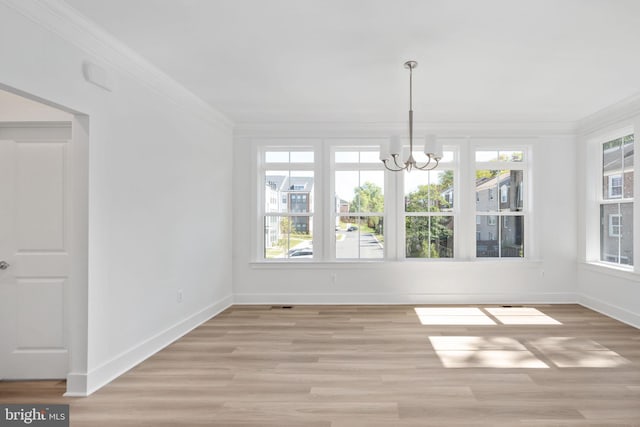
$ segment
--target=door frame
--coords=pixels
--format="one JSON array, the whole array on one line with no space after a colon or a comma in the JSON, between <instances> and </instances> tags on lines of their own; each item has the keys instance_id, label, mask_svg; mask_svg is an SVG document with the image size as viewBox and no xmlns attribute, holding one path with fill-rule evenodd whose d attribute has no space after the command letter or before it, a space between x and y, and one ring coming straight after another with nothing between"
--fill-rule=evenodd
<instances>
[{"instance_id":1,"label":"door frame","mask_svg":"<svg viewBox=\"0 0 640 427\"><path fill-rule=\"evenodd\" d=\"M0 89L49 106L71 114L71 138L67 147L68 199L66 203L68 211L69 272L68 281L64 294L64 332L68 349L67 391L64 396L87 396L88 352L88 299L89 277L88 273L89 251L89 115L0 83ZM28 127L41 126L46 123L52 124L52 122L35 122L5 122L0 125Z\"/></svg>"}]
</instances>

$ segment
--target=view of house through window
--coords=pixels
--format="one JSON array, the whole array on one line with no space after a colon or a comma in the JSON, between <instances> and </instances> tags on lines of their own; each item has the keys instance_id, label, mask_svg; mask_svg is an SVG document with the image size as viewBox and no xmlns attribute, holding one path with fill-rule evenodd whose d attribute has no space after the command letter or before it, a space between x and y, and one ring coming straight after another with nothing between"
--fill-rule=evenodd
<instances>
[{"instance_id":1,"label":"view of house through window","mask_svg":"<svg viewBox=\"0 0 640 427\"><path fill-rule=\"evenodd\" d=\"M634 134L626 136L605 142L602 146L602 186L600 206L600 260L617 264L628 265L633 265L633 212L634 190L633 186L634 176L633 156L634 152Z\"/></svg>"},{"instance_id":2,"label":"view of house through window","mask_svg":"<svg viewBox=\"0 0 640 427\"><path fill-rule=\"evenodd\" d=\"M528 213L525 194L527 180L528 156L526 150L513 148L506 150L467 147L465 154L460 146L447 147L436 169L430 171L388 172L379 159L379 142L368 140L357 144L348 142L327 146L312 142L307 145L264 146L260 150L260 235L255 237L262 245L257 257L266 260L321 260L448 259L457 257L498 258L525 258L525 233ZM621 142L618 146L607 145L605 158L616 157L608 153L618 149L619 162L608 162L603 176L602 231L604 252L611 262L629 263L629 249L626 240L631 229L628 221L632 214L632 173L628 159L620 154L623 150L629 156L629 147ZM459 188L459 157L467 154L475 156L475 186L464 185ZM412 154L419 163L426 162L426 154L417 151ZM475 197L475 208L460 210L465 201L472 202ZM470 236L461 236L459 229L467 229ZM466 227L475 220L475 230ZM314 239L314 233L322 233Z\"/></svg>"},{"instance_id":3,"label":"view of house through window","mask_svg":"<svg viewBox=\"0 0 640 427\"><path fill-rule=\"evenodd\" d=\"M476 256L480 258L485 257L524 257L524 232L525 228L524 201L524 151L508 151L489 150L476 152Z\"/></svg>"},{"instance_id":4,"label":"view of house through window","mask_svg":"<svg viewBox=\"0 0 640 427\"><path fill-rule=\"evenodd\" d=\"M278 168L264 170L264 258L288 258L295 259L312 258L313 254L312 234L313 228L314 194L314 172L308 169L313 162L313 152L265 152L265 161L267 167L274 166Z\"/></svg>"}]
</instances>

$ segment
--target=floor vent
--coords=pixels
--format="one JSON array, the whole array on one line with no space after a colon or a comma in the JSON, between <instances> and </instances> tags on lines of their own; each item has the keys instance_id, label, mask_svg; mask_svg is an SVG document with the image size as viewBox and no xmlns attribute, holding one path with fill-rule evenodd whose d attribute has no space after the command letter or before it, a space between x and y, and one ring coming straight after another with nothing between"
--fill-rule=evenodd
<instances>
[{"instance_id":1,"label":"floor vent","mask_svg":"<svg viewBox=\"0 0 640 427\"><path fill-rule=\"evenodd\" d=\"M524 306L520 305L502 305L503 308L521 308Z\"/></svg>"},{"instance_id":2,"label":"floor vent","mask_svg":"<svg viewBox=\"0 0 640 427\"><path fill-rule=\"evenodd\" d=\"M271 309L291 309L294 307L290 305L281 305L279 306L271 306Z\"/></svg>"}]
</instances>

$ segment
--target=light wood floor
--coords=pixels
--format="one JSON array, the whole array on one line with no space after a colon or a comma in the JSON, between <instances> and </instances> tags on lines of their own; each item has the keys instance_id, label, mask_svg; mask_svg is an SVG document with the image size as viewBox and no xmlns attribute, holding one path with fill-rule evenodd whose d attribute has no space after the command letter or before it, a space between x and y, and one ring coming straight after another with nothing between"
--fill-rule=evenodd
<instances>
[{"instance_id":1,"label":"light wood floor","mask_svg":"<svg viewBox=\"0 0 640 427\"><path fill-rule=\"evenodd\" d=\"M488 426L640 426L640 331L577 305L539 305L535 309L498 309L494 306L432 306L417 308L413 306L296 306L291 309L235 305L87 398L62 398L64 382L0 382L0 403L70 403L72 426L186 426L191 425L277 427L299 426L344 427L483 425Z\"/></svg>"}]
</instances>

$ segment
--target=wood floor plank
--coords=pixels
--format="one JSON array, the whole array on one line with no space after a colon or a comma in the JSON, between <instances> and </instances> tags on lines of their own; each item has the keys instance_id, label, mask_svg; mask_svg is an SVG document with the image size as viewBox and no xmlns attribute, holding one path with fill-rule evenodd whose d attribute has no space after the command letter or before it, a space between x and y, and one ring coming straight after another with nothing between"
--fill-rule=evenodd
<instances>
[{"instance_id":1,"label":"wood floor plank","mask_svg":"<svg viewBox=\"0 0 640 427\"><path fill-rule=\"evenodd\" d=\"M426 305L412 306L296 306L289 309L269 306L233 306L87 398L64 398L65 382L56 381L0 382L0 403L66 403L71 405L71 426L126 426L331 427L519 426L640 426L640 331L581 306L568 304L519 307ZM438 324L423 324L427 318ZM470 318L458 317L473 312Z\"/></svg>"}]
</instances>

